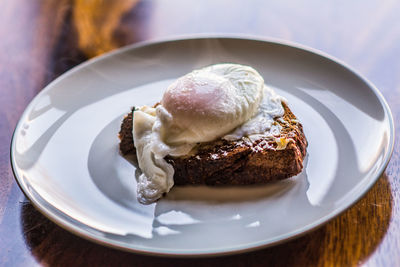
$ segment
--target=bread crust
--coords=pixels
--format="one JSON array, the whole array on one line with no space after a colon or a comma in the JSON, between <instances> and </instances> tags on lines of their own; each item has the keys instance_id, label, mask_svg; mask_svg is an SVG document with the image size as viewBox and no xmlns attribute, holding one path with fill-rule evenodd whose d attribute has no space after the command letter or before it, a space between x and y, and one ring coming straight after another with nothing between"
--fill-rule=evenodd
<instances>
[{"instance_id":1,"label":"bread crust","mask_svg":"<svg viewBox=\"0 0 400 267\"><path fill-rule=\"evenodd\" d=\"M265 137L252 142L246 138L234 141L228 141L222 139L208 143L200 144L196 147L196 152L189 155L179 157L165 156L166 161L172 165L174 169L174 185L202 184L211 185L237 185L258 184L288 178L301 172L303 167L303 161L306 155L307 141L303 131L303 127L289 108L286 103L282 102L284 110L284 116L275 120L275 122L280 124L282 128L280 135L272 137ZM135 155L136 151L134 146L132 132L132 111L124 117L119 134L120 142L120 150L123 155ZM282 141L281 147L277 144Z\"/></svg>"}]
</instances>

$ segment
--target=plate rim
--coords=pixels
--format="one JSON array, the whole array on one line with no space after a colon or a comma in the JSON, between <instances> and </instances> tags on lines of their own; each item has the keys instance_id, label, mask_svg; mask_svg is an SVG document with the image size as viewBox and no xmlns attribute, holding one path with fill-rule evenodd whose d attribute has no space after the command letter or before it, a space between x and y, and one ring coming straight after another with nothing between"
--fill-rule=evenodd
<instances>
[{"instance_id":1,"label":"plate rim","mask_svg":"<svg viewBox=\"0 0 400 267\"><path fill-rule=\"evenodd\" d=\"M32 98L20 116L12 134L10 149L10 158L11 168L15 179L18 185L25 196L40 213L62 228L82 238L104 246L129 252L153 256L170 257L207 257L222 256L243 253L277 245L294 239L316 230L340 215L360 201L378 180L382 175L390 161L394 149L395 135L395 130L393 116L390 108L386 100L380 91L368 79L364 77L343 61L317 49L291 41L275 38L269 38L245 34L209 34L193 34L177 35L161 38L151 39L128 45L95 57L81 63L62 74L47 85ZM77 225L82 223L66 214L62 213L76 223L74 224L59 215L54 214L29 193L17 171L14 154L16 139L16 133L20 128L24 117L33 104L38 99L60 81L87 66L110 57L143 47L160 44L166 44L171 42L205 40L208 39L240 40L261 42L283 46L300 50L321 57L341 66L368 86L375 95L381 104L388 119L390 134L388 144L388 150L379 168L369 182L364 185L364 190L350 201L338 208L334 209L331 213L316 220L299 230L293 231L285 234L283 238L270 242L261 241L229 247L225 247L221 249L212 249L211 251L201 250L188 250L156 248L152 248L137 246L124 246L120 242L96 235L91 232L83 230ZM53 209L59 210L49 203Z\"/></svg>"}]
</instances>

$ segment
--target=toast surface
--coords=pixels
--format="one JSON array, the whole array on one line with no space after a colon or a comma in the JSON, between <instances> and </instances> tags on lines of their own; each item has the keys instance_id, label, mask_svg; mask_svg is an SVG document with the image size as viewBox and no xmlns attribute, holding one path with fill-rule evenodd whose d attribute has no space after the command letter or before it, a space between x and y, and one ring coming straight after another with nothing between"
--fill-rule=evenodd
<instances>
[{"instance_id":1,"label":"toast surface","mask_svg":"<svg viewBox=\"0 0 400 267\"><path fill-rule=\"evenodd\" d=\"M303 131L303 127L289 108L286 103L282 102L284 113L283 117L274 120L283 127L282 128L280 135L272 137L265 137L252 141L247 138L231 141L220 139L212 142L204 143L197 145L195 151L189 155L178 157L166 156L166 161L172 165L174 169L174 185L202 184L211 185L240 185L264 183L291 177L300 173L303 167L303 161L306 154L307 141ZM124 117L119 134L120 142L120 150L123 155L136 154L132 132L132 111Z\"/></svg>"}]
</instances>

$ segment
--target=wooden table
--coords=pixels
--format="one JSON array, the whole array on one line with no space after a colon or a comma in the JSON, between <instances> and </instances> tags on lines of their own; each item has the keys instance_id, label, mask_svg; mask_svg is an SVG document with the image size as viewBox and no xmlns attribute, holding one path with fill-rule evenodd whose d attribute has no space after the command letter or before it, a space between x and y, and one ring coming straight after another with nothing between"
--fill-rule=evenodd
<instances>
[{"instance_id":1,"label":"wooden table","mask_svg":"<svg viewBox=\"0 0 400 267\"><path fill-rule=\"evenodd\" d=\"M349 210L316 231L282 245L245 254L226 257L199 259L169 259L137 255L119 251L94 244L73 235L52 223L35 210L16 184L10 167L9 146L13 130L22 112L31 99L52 80L67 70L87 59L119 47L140 41L191 33L236 33L294 41L326 52L342 60L357 70L376 85L388 101L397 123L400 113L400 3L395 1L316 1L232 1L224 0L190 1L185 0L149 1L51 0L4 0L0 6L0 230L0 266L27 266L32 265L55 266L110 266L137 265L141 266L212 265L240 266L255 265L299 266L345 266L363 264L373 266L400 266L400 185L399 174L400 146L396 143L392 158L385 172L369 193ZM400 132L396 123L396 139Z\"/></svg>"}]
</instances>

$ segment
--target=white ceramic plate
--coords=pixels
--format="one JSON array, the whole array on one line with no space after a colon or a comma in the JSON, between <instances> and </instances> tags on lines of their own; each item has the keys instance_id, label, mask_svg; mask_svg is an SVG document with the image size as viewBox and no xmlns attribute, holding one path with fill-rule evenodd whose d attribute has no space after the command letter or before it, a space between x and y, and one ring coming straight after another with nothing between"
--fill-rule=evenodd
<instances>
[{"instance_id":1,"label":"white ceramic plate","mask_svg":"<svg viewBox=\"0 0 400 267\"><path fill-rule=\"evenodd\" d=\"M300 235L323 224L349 207L365 194L383 172L392 152L394 131L392 118L388 106L376 88L347 67L326 55L299 46L276 42L235 38L214 38L185 39L148 43L128 47L89 61L73 69L56 80L39 93L26 109L16 128L12 142L11 157L16 179L24 193L41 212L63 227L85 238L107 245L130 251L158 255L210 255L235 253L272 245ZM296 177L269 185L237 188L174 187L167 197L154 204L146 206L139 204L136 199L135 167L118 153L118 133L121 120L133 105L151 105L160 99L163 91L174 79L196 68L219 62L233 62L253 66L277 92L288 99L290 107L303 124L309 144L304 171Z\"/></svg>"}]
</instances>

